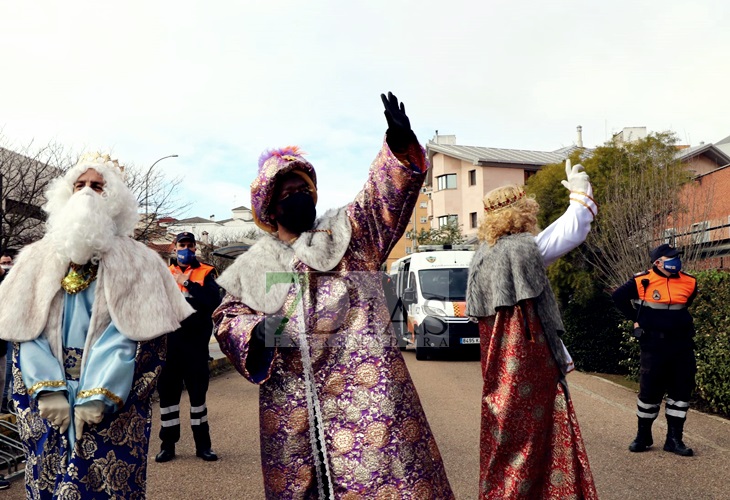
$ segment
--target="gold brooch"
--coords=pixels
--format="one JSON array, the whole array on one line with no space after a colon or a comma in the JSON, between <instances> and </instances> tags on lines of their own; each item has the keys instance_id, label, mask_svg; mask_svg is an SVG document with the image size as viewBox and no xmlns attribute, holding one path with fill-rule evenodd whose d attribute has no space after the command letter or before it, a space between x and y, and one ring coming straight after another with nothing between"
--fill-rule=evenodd
<instances>
[{"instance_id":1,"label":"gold brooch","mask_svg":"<svg viewBox=\"0 0 730 500\"><path fill-rule=\"evenodd\" d=\"M80 292L88 288L90 285L97 277L98 265L92 264L83 266L71 263L68 274L61 281L61 286L67 293L72 295Z\"/></svg>"}]
</instances>

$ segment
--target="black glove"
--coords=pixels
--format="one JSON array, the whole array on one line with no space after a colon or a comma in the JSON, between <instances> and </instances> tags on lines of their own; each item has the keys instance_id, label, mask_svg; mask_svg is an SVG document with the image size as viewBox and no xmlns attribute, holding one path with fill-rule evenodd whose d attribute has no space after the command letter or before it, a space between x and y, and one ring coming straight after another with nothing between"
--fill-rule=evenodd
<instances>
[{"instance_id":1,"label":"black glove","mask_svg":"<svg viewBox=\"0 0 730 500\"><path fill-rule=\"evenodd\" d=\"M391 150L396 153L403 153L407 151L408 145L417 141L416 137L412 130L408 116L406 115L404 103L399 103L396 96L389 92L387 98L383 93L381 96L385 109L384 113L388 124L387 135L387 142Z\"/></svg>"},{"instance_id":2,"label":"black glove","mask_svg":"<svg viewBox=\"0 0 730 500\"><path fill-rule=\"evenodd\" d=\"M252 338L257 342L263 345L267 345L267 339L269 339L269 345L273 346L275 335L279 328L283 329L285 325L289 320L285 317L281 315L270 315L259 321L252 331Z\"/></svg>"}]
</instances>

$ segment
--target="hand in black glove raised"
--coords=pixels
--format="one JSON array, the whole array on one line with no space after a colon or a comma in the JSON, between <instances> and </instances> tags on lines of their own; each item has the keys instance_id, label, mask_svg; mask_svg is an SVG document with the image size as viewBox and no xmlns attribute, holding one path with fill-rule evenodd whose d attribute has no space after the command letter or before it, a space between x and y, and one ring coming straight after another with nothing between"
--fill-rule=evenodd
<instances>
[{"instance_id":1,"label":"hand in black glove raised","mask_svg":"<svg viewBox=\"0 0 730 500\"><path fill-rule=\"evenodd\" d=\"M252 331L252 338L257 342L263 345L274 346L275 344L274 337L280 326L282 331L288 320L285 316L279 315L270 315L259 321Z\"/></svg>"},{"instance_id":2,"label":"hand in black glove raised","mask_svg":"<svg viewBox=\"0 0 730 500\"><path fill-rule=\"evenodd\" d=\"M417 141L416 137L411 128L410 121L406 114L405 107L403 102L399 102L397 97L390 92L386 95L381 93L381 98L385 108L384 113L388 124L387 135L387 141L391 150L396 153L402 153L407 151L408 145Z\"/></svg>"}]
</instances>

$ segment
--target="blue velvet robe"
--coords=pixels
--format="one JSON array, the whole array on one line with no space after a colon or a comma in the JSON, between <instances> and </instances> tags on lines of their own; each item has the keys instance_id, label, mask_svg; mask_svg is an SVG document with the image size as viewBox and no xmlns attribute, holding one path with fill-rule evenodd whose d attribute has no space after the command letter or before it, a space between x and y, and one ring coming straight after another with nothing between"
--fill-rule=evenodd
<instances>
[{"instance_id":1,"label":"blue velvet robe","mask_svg":"<svg viewBox=\"0 0 730 500\"><path fill-rule=\"evenodd\" d=\"M62 330L64 366L53 356L47 340L42 336L32 341L18 343L13 361L14 397L19 417L19 429L26 451L26 486L28 499L68 498L144 498L146 486L146 465L151 425L151 397L165 353L165 336L144 343L126 339L111 322L85 357L85 368L81 370L81 361L95 294L95 281L88 289L75 295L64 295ZM38 414L36 398L41 391L65 391L71 406L71 422L67 431L62 435ZM86 424L82 436L74 436L73 406L92 400L102 400L105 404L105 416L99 424Z\"/></svg>"}]
</instances>

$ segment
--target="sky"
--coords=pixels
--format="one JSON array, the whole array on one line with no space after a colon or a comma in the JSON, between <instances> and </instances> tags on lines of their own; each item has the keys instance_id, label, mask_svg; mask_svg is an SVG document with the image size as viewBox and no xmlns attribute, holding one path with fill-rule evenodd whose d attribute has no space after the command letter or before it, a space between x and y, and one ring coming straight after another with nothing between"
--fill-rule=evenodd
<instances>
[{"instance_id":1,"label":"sky","mask_svg":"<svg viewBox=\"0 0 730 500\"><path fill-rule=\"evenodd\" d=\"M730 3L718 0L614 0L610 2L519 0L382 1L347 2L331 0L217 1L34 1L6 0L0 3L0 137L11 145L60 143L72 150L110 152L122 162L146 167L165 155L178 154L155 165L167 178L181 177L179 197L192 204L184 216L229 218L233 207L250 204L250 184L256 174L258 157L265 149L295 144L305 150L318 173L319 211L350 202L366 180L369 164L380 148L386 126L380 94L391 91L404 102L416 135L423 144L436 134L454 135L460 145L552 151L575 143L577 125L582 125L584 146L595 147L626 126L646 126L649 131L674 130L682 144L714 143L730 135L727 50L730 45Z\"/></svg>"}]
</instances>

